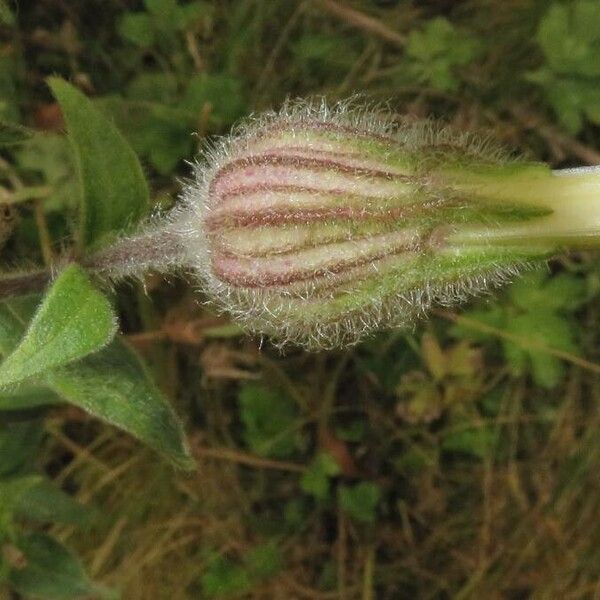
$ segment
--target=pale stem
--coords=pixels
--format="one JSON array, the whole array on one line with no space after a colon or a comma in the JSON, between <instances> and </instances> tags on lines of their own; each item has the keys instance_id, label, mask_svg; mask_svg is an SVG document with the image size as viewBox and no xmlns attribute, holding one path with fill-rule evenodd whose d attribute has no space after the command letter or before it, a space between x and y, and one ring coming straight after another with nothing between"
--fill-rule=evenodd
<instances>
[{"instance_id":1,"label":"pale stem","mask_svg":"<svg viewBox=\"0 0 600 600\"><path fill-rule=\"evenodd\" d=\"M552 210L550 214L525 220L493 225L468 226L460 229L448 239L450 243L460 245L505 245L516 246L546 244L555 249L565 247L574 249L600 247L600 166L541 172L534 174L523 173L506 177L486 178L485 183L473 181L469 186L473 190L480 186L485 197L509 203L522 203Z\"/></svg>"}]
</instances>

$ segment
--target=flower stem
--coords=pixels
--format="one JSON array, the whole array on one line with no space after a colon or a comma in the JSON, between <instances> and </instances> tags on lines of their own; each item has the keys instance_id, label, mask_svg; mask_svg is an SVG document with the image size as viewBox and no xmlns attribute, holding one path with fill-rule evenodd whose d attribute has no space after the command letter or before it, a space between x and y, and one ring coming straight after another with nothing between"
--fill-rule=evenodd
<instances>
[{"instance_id":1,"label":"flower stem","mask_svg":"<svg viewBox=\"0 0 600 600\"><path fill-rule=\"evenodd\" d=\"M167 225L155 228L131 237L120 240L98 251L83 259L82 265L91 272L112 279L119 279L129 276L139 276L153 269L163 272L183 267L187 255L183 239L176 225L167 222Z\"/></svg>"},{"instance_id":2,"label":"flower stem","mask_svg":"<svg viewBox=\"0 0 600 600\"><path fill-rule=\"evenodd\" d=\"M477 192L480 187L482 196L488 199L522 204L547 210L546 214L525 220L499 224L467 226L460 228L447 239L450 243L457 246L488 245L547 247L551 252L562 248L579 249L600 247L600 167L589 167L554 171L533 166L528 174L527 169L505 177L497 177L492 181L488 175L473 175L463 189Z\"/></svg>"},{"instance_id":3,"label":"flower stem","mask_svg":"<svg viewBox=\"0 0 600 600\"><path fill-rule=\"evenodd\" d=\"M80 263L89 273L102 279L117 280L130 276L140 276L149 271L155 269L161 272L185 268L185 254L181 236L174 225L170 223L165 226L159 227L131 237L119 240L83 258ZM38 268L27 271L0 273L0 301L12 297L23 296L41 292L52 280L54 275L71 262L66 256L46 268Z\"/></svg>"}]
</instances>

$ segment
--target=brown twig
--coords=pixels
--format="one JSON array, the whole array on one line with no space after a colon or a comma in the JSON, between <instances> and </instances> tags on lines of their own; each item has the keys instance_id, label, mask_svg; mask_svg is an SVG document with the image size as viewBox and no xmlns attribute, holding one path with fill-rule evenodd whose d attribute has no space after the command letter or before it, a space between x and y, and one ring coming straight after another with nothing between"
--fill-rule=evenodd
<instances>
[{"instance_id":1,"label":"brown twig","mask_svg":"<svg viewBox=\"0 0 600 600\"><path fill-rule=\"evenodd\" d=\"M215 448L203 447L196 446L194 454L200 458L210 458L232 462L252 467L300 473L306 472L306 467L301 464L291 462L275 460L262 457L242 452L228 448Z\"/></svg>"},{"instance_id":2,"label":"brown twig","mask_svg":"<svg viewBox=\"0 0 600 600\"><path fill-rule=\"evenodd\" d=\"M255 94L258 96L268 88L266 84L271 75L277 59L289 37L300 18L306 6L306 1L302 1L296 8L286 24L282 28L278 38L273 47L258 78L255 87Z\"/></svg>"},{"instance_id":3,"label":"brown twig","mask_svg":"<svg viewBox=\"0 0 600 600\"><path fill-rule=\"evenodd\" d=\"M52 276L50 271L45 269L38 269L27 272L23 272L7 274L3 275L0 279L0 299L9 298L15 296L22 296L42 291L48 284L51 280Z\"/></svg>"},{"instance_id":4,"label":"brown twig","mask_svg":"<svg viewBox=\"0 0 600 600\"><path fill-rule=\"evenodd\" d=\"M383 24L378 20L365 14L362 12L334 0L318 0L318 3L329 13L344 21L354 27L364 30L397 47L403 48L406 43L406 37Z\"/></svg>"}]
</instances>

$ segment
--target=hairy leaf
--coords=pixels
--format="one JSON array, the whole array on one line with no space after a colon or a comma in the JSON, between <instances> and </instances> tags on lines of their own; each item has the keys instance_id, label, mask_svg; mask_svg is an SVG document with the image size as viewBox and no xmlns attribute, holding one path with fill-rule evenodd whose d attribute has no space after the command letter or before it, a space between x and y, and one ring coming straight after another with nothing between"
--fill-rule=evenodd
<instances>
[{"instance_id":1,"label":"hairy leaf","mask_svg":"<svg viewBox=\"0 0 600 600\"><path fill-rule=\"evenodd\" d=\"M46 377L53 390L69 402L106 421L126 431L160 453L177 466L190 469L194 464L185 445L182 429L171 407L151 379L136 354L121 341L115 340L111 345L101 351L74 364L55 370Z\"/></svg>"},{"instance_id":2,"label":"hairy leaf","mask_svg":"<svg viewBox=\"0 0 600 600\"><path fill-rule=\"evenodd\" d=\"M75 154L82 195L81 201L80 244L87 245L97 243L111 234L131 229L145 213L148 207L149 193L147 184L137 156L114 125L86 96L66 82L58 78L50 78L49 85L61 106Z\"/></svg>"},{"instance_id":3,"label":"hairy leaf","mask_svg":"<svg viewBox=\"0 0 600 600\"><path fill-rule=\"evenodd\" d=\"M108 300L93 287L84 271L76 265L71 265L58 277L48 292L18 347L7 357L0 367L0 384L5 385L15 383L78 359L105 346L114 336L116 329L116 318Z\"/></svg>"}]
</instances>

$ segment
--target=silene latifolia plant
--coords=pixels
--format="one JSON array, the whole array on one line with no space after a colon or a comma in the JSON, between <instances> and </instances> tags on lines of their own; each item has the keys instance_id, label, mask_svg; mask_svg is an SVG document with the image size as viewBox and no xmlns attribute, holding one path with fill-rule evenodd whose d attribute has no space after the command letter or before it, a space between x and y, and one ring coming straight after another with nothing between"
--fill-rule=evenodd
<instances>
[{"instance_id":1,"label":"silene latifolia plant","mask_svg":"<svg viewBox=\"0 0 600 600\"><path fill-rule=\"evenodd\" d=\"M407 326L436 303L449 305L509 280L533 262L546 259L565 249L596 247L600 242L600 169L588 168L554 171L543 164L512 158L495 144L471 134L457 133L429 122L399 123L387 112L362 106L355 100L330 106L324 101L286 103L281 110L256 116L239 125L231 134L207 148L175 209L140 226L137 231L81 258L79 263L88 271L111 281L153 270L161 272L178 271L190 274L213 305L229 314L248 331L268 336L279 344L293 343L312 350L352 344L378 329ZM44 274L33 273L5 283L13 291L37 285Z\"/></svg>"},{"instance_id":2,"label":"silene latifolia plant","mask_svg":"<svg viewBox=\"0 0 600 600\"><path fill-rule=\"evenodd\" d=\"M27 596L54 598L56 581L39 573L70 572L75 596L111 597L110 591L97 588L73 556L54 537L21 528L21 515L51 523L65 517L59 507L71 499L31 464L31 453L42 438L45 406L70 403L136 437L180 469L194 469L194 462L175 412L134 351L117 335L117 316L105 291L122 278L143 276L149 270L187 275L217 309L229 312L244 328L281 344L292 343L315 351L354 343L378 329L410 325L433 305L454 303L513 278L527 266L569 248L592 248L600 244L600 169L580 169L554 172L545 165L511 158L492 143L427 123L399 123L385 111L361 106L360 99L330 106L323 102L289 102L280 110L251 118L205 151L174 210L149 217L150 192L138 158L116 127L97 105L69 83L53 77L49 84L63 111L81 194L68 251L56 260L46 250L44 267L0 273L0 416L14 410L19 417L0 427L0 452L11 458L0 472L0 546L9 560L0 561L0 583L7 578L14 589ZM38 133L0 123L0 144L17 144Z\"/></svg>"},{"instance_id":3,"label":"silene latifolia plant","mask_svg":"<svg viewBox=\"0 0 600 600\"><path fill-rule=\"evenodd\" d=\"M278 345L295 344L313 351L351 344L381 328L409 326L435 304L449 305L509 280L527 266L569 248L596 247L600 242L600 169L580 169L554 172L543 164L514 159L488 141L427 123L398 123L388 112L350 101L330 106L325 102L288 102L281 110L254 116L205 150L174 209L148 218L149 191L139 160L110 119L75 87L56 77L49 84L62 109L75 159L81 195L70 251L45 267L0 275L0 321L0 407L22 408L68 401L130 433L182 468L193 466L178 419L134 352L116 336L117 317L101 288L127 277L140 277L149 270L187 275L218 310L226 311L247 330L270 338ZM18 128L3 131L4 138L36 134Z\"/></svg>"}]
</instances>

